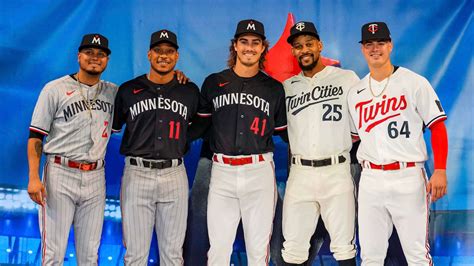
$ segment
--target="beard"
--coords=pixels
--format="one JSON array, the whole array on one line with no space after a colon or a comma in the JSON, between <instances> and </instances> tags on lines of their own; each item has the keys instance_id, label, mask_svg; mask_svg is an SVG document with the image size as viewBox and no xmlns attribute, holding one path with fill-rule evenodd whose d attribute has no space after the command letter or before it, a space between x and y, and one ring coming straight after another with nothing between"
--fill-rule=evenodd
<instances>
[{"instance_id":1,"label":"beard","mask_svg":"<svg viewBox=\"0 0 474 266\"><path fill-rule=\"evenodd\" d=\"M309 71L315 68L318 63L318 62L320 58L319 56L315 59L314 60L314 55L311 55L312 59L313 57L313 62L311 64L307 65L303 65L302 61L300 60L298 60L298 63L300 67L303 71Z\"/></svg>"}]
</instances>

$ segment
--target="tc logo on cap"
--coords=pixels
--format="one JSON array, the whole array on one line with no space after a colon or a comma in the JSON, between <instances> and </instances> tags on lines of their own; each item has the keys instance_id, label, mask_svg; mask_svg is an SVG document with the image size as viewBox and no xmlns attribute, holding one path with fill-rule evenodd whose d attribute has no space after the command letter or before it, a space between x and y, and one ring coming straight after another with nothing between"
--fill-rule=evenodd
<instances>
[{"instance_id":1,"label":"tc logo on cap","mask_svg":"<svg viewBox=\"0 0 474 266\"><path fill-rule=\"evenodd\" d=\"M253 22L254 21L250 21L247 26L247 30L254 30L255 31L256 30L255 25Z\"/></svg>"},{"instance_id":2,"label":"tc logo on cap","mask_svg":"<svg viewBox=\"0 0 474 266\"><path fill-rule=\"evenodd\" d=\"M373 34L375 34L378 30L378 24L372 24L368 25L368 31L372 33Z\"/></svg>"},{"instance_id":3,"label":"tc logo on cap","mask_svg":"<svg viewBox=\"0 0 474 266\"><path fill-rule=\"evenodd\" d=\"M96 44L101 45L101 41L99 36L97 35L95 35L92 40L91 43L92 44Z\"/></svg>"},{"instance_id":4,"label":"tc logo on cap","mask_svg":"<svg viewBox=\"0 0 474 266\"><path fill-rule=\"evenodd\" d=\"M296 24L295 28L300 31L301 31L305 28L305 24L302 22L300 22Z\"/></svg>"},{"instance_id":5,"label":"tc logo on cap","mask_svg":"<svg viewBox=\"0 0 474 266\"><path fill-rule=\"evenodd\" d=\"M163 30L160 34L160 38L165 38L169 39L168 32L164 31Z\"/></svg>"}]
</instances>

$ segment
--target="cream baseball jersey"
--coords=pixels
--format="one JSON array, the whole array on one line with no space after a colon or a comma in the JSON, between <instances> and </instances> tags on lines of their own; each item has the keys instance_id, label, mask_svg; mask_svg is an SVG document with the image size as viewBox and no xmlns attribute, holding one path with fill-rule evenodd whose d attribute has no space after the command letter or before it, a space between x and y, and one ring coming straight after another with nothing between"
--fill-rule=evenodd
<instances>
[{"instance_id":1,"label":"cream baseball jersey","mask_svg":"<svg viewBox=\"0 0 474 266\"><path fill-rule=\"evenodd\" d=\"M427 160L426 145L423 136L423 129L439 121L445 120L447 117L433 88L425 78L403 67L395 67L394 71L390 77L378 82L370 77L370 73L366 76L350 90L348 97L349 110L353 119L356 130L353 134L358 136L362 139L357 155L359 161L369 161L376 164L387 164L395 161L404 162L423 162Z\"/></svg>"},{"instance_id":2,"label":"cream baseball jersey","mask_svg":"<svg viewBox=\"0 0 474 266\"><path fill-rule=\"evenodd\" d=\"M301 73L286 80L283 84L285 89L289 139L293 155L299 155L303 158L312 159L326 158L335 155L349 152L352 145L350 123L350 117L347 105L347 94L350 88L356 84L359 80L358 76L352 71L338 68L330 66L326 66L323 70L317 73L312 77L306 77ZM342 140L340 141L329 141L332 139Z\"/></svg>"}]
</instances>

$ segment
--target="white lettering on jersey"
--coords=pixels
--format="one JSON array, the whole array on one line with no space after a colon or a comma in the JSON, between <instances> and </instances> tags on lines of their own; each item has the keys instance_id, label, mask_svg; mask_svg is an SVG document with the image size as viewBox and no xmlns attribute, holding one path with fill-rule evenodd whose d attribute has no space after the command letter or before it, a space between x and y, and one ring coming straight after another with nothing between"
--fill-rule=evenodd
<instances>
[{"instance_id":1,"label":"white lettering on jersey","mask_svg":"<svg viewBox=\"0 0 474 266\"><path fill-rule=\"evenodd\" d=\"M359 115L359 120L358 129L364 126L366 126L365 132L370 132L371 129L383 122L389 119L400 115L402 110L405 110L407 107L407 102L404 95L397 97L392 97L388 99L386 95L382 97L383 101L372 103L373 99L357 103L355 106Z\"/></svg>"},{"instance_id":2,"label":"white lettering on jersey","mask_svg":"<svg viewBox=\"0 0 474 266\"><path fill-rule=\"evenodd\" d=\"M212 100L214 108L216 111L220 108L230 105L237 104L252 106L255 108L260 110L270 116L269 111L270 106L269 102L261 98L261 97L250 94L244 93L229 93L227 94L219 95Z\"/></svg>"},{"instance_id":3,"label":"white lettering on jersey","mask_svg":"<svg viewBox=\"0 0 474 266\"><path fill-rule=\"evenodd\" d=\"M175 100L168 99L168 98L159 97L157 98L152 98L143 100L136 103L129 108L132 121L137 116L142 113L147 111L158 110L156 109L163 110L169 110L182 116L185 120L187 119L188 107L183 104Z\"/></svg>"}]
</instances>

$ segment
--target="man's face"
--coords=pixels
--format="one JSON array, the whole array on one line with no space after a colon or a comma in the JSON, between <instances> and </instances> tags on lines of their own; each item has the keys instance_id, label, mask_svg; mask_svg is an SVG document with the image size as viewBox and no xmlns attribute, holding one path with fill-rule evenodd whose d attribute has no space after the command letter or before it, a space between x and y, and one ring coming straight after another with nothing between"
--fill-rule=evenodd
<instances>
[{"instance_id":1,"label":"man's face","mask_svg":"<svg viewBox=\"0 0 474 266\"><path fill-rule=\"evenodd\" d=\"M244 34L239 36L234 44L234 49L237 54L237 62L239 62L245 66L250 67L260 63L259 62L260 58L265 49L262 38L256 35L250 34Z\"/></svg>"},{"instance_id":2,"label":"man's face","mask_svg":"<svg viewBox=\"0 0 474 266\"><path fill-rule=\"evenodd\" d=\"M393 45L391 41L385 40L373 40L364 42L361 46L361 50L370 68L371 67L379 67L385 65L390 59L390 55L393 49Z\"/></svg>"},{"instance_id":3,"label":"man's face","mask_svg":"<svg viewBox=\"0 0 474 266\"><path fill-rule=\"evenodd\" d=\"M300 35L295 38L292 43L292 50L291 48L292 53L296 58L300 67L303 71L307 71L311 70L315 68L320 58L320 54L323 48L323 43L313 36L309 35Z\"/></svg>"},{"instance_id":4,"label":"man's face","mask_svg":"<svg viewBox=\"0 0 474 266\"><path fill-rule=\"evenodd\" d=\"M150 63L151 68L156 72L162 75L169 73L173 71L179 57L179 54L176 48L172 45L168 43L164 42L157 45L148 51L148 59Z\"/></svg>"},{"instance_id":5,"label":"man's face","mask_svg":"<svg viewBox=\"0 0 474 266\"><path fill-rule=\"evenodd\" d=\"M109 58L106 52L100 49L96 48L83 48L78 54L78 60L80 69L90 75L100 75L106 69L108 62Z\"/></svg>"}]
</instances>

